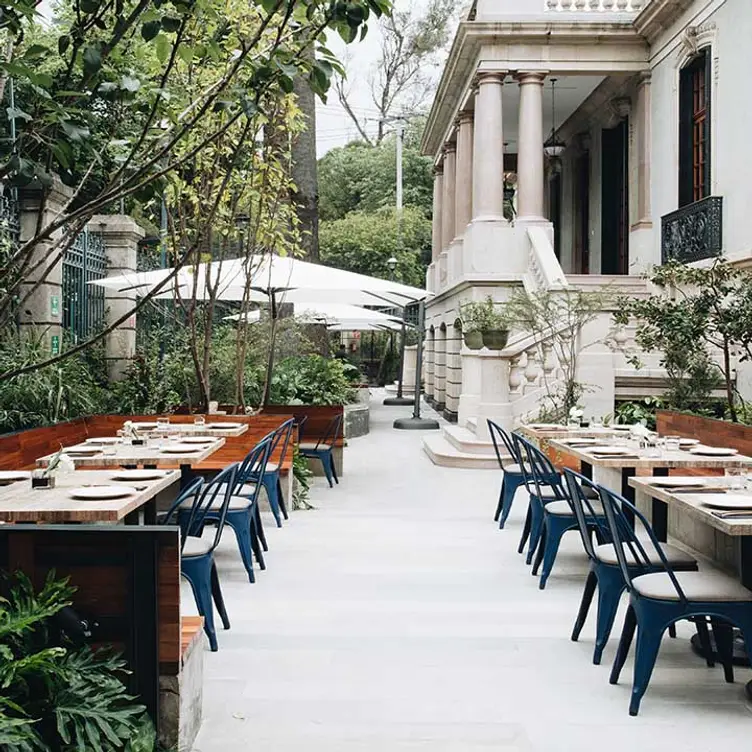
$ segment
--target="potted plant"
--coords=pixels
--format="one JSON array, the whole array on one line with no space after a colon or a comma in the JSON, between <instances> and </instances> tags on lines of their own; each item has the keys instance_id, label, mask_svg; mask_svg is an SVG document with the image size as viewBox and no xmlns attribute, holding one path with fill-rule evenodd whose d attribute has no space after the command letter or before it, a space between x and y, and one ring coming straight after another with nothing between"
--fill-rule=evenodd
<instances>
[{"instance_id":1,"label":"potted plant","mask_svg":"<svg viewBox=\"0 0 752 752\"><path fill-rule=\"evenodd\" d=\"M489 349L500 350L506 346L509 334L505 315L496 310L493 299L488 295L484 301L466 303L461 308L461 315L465 344L471 349L479 349L483 346Z\"/></svg>"},{"instance_id":2,"label":"potted plant","mask_svg":"<svg viewBox=\"0 0 752 752\"><path fill-rule=\"evenodd\" d=\"M61 471L65 471L70 472L75 470L75 466L68 456L64 454L65 450L62 446L50 459L46 467L33 470L31 474L31 484L33 489L51 489L55 487L55 479L57 474Z\"/></svg>"}]
</instances>

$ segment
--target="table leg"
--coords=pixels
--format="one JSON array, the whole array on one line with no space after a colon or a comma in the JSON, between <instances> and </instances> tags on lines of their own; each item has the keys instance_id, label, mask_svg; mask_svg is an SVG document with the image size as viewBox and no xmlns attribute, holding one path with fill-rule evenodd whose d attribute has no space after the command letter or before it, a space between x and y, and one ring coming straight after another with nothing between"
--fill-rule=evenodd
<instances>
[{"instance_id":1,"label":"table leg","mask_svg":"<svg viewBox=\"0 0 752 752\"><path fill-rule=\"evenodd\" d=\"M651 511L651 524L654 532L657 538L660 542L667 542L668 532L668 505L664 502L656 498L652 498ZM654 475L658 477L663 477L668 476L668 468L655 468Z\"/></svg>"},{"instance_id":2,"label":"table leg","mask_svg":"<svg viewBox=\"0 0 752 752\"><path fill-rule=\"evenodd\" d=\"M634 506L635 502L635 489L629 485L629 479L634 476L636 472L634 467L624 467L621 471L621 495ZM635 516L631 509L623 509L622 511L626 519L632 528L634 528L635 522Z\"/></svg>"},{"instance_id":3,"label":"table leg","mask_svg":"<svg viewBox=\"0 0 752 752\"><path fill-rule=\"evenodd\" d=\"M150 499L142 508L143 512L143 525L157 525L157 501L156 496Z\"/></svg>"},{"instance_id":4,"label":"table leg","mask_svg":"<svg viewBox=\"0 0 752 752\"><path fill-rule=\"evenodd\" d=\"M592 481L593 475L593 468L591 464L581 460L580 467L580 473L585 477Z\"/></svg>"},{"instance_id":5,"label":"table leg","mask_svg":"<svg viewBox=\"0 0 752 752\"><path fill-rule=\"evenodd\" d=\"M192 469L191 465L184 465L180 465L181 478L180 487L181 491L182 490L188 487L194 479L195 476Z\"/></svg>"}]
</instances>

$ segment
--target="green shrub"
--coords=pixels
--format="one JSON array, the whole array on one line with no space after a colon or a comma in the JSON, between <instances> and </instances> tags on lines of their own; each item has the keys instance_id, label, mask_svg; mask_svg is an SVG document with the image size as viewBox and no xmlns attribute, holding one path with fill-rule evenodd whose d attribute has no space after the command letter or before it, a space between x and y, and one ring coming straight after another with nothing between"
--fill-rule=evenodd
<instances>
[{"instance_id":1,"label":"green shrub","mask_svg":"<svg viewBox=\"0 0 752 752\"><path fill-rule=\"evenodd\" d=\"M352 402L355 398L355 391L347 375L348 365L337 359L328 359L318 355L287 358L276 365L271 382L270 404L328 405L340 405Z\"/></svg>"}]
</instances>

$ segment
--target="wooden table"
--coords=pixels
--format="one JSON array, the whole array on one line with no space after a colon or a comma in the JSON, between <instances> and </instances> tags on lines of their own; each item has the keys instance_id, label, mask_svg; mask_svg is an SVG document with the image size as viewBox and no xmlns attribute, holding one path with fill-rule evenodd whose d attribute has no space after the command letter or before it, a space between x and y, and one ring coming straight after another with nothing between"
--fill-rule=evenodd
<instances>
[{"instance_id":1,"label":"wooden table","mask_svg":"<svg viewBox=\"0 0 752 752\"><path fill-rule=\"evenodd\" d=\"M752 590L752 510L748 518L721 518L714 514L712 510L702 504L706 493L674 490L654 484L655 477L630 477L629 484L639 494L650 499L652 514L651 524L658 539L665 542L668 535L668 519L669 507L673 508L711 528L734 538L737 543L737 562L739 579L744 586ZM736 639L734 661L740 665L750 665L742 639ZM690 480L704 483L710 487L718 486L722 480L717 476L706 477L692 476ZM693 638L693 646L696 652L702 652L698 641ZM752 699L752 681L747 687L748 696ZM685 478L676 476L679 482Z\"/></svg>"},{"instance_id":2,"label":"wooden table","mask_svg":"<svg viewBox=\"0 0 752 752\"><path fill-rule=\"evenodd\" d=\"M156 442L152 440L146 445L117 444L102 448L101 452L87 456L68 456L73 462L76 469L83 468L150 467L178 465L181 471L181 483L184 487L192 479L192 466L205 460L221 448L226 441L222 438L216 438L208 445L196 445L195 451L180 453L169 453L161 451L161 445L168 445L169 441ZM54 455L50 454L38 459L35 464L40 467L45 467ZM81 444L77 447L91 447L91 444ZM110 454L104 453L111 450Z\"/></svg>"},{"instance_id":3,"label":"wooden table","mask_svg":"<svg viewBox=\"0 0 752 752\"><path fill-rule=\"evenodd\" d=\"M647 450L629 448L629 455L619 456L606 456L592 454L592 447L572 446L560 439L550 441L550 446L560 452L571 455L580 461L581 473L594 481L611 489L618 490L624 498L633 503L635 499L634 489L628 481L636 475L637 470L651 471L655 476L667 476L670 469L713 469L742 468L752 466L752 458L739 454L726 457L699 456L683 450L661 450L658 456L648 456Z\"/></svg>"},{"instance_id":4,"label":"wooden table","mask_svg":"<svg viewBox=\"0 0 752 752\"><path fill-rule=\"evenodd\" d=\"M137 524L141 515L145 524L153 524L156 520L156 496L180 480L180 474L174 470L164 470L161 479L145 481L124 481L112 480L113 470L83 470L56 475L56 487L49 489L32 489L30 480L14 482L0 488L0 521L15 523L87 523L100 522ZM87 485L98 485L129 486L140 490L127 497L110 500L86 500L72 499L69 490Z\"/></svg>"},{"instance_id":5,"label":"wooden table","mask_svg":"<svg viewBox=\"0 0 752 752\"><path fill-rule=\"evenodd\" d=\"M249 429L249 423L236 423L232 421L216 421L221 422L234 423L235 428L211 428L212 421L207 421L203 427L194 423L169 423L166 430L167 433L175 435L176 434L188 436L236 437L245 434ZM140 435L149 436L157 436L165 432L156 428L150 429L138 429L138 420L134 424Z\"/></svg>"},{"instance_id":6,"label":"wooden table","mask_svg":"<svg viewBox=\"0 0 752 752\"><path fill-rule=\"evenodd\" d=\"M616 430L611 427L601 426L582 428L563 426L540 428L536 428L534 423L533 425L524 424L517 427L515 430L528 435L533 438L540 440L588 438L601 438L606 440L617 435L625 436L630 433L626 430Z\"/></svg>"}]
</instances>

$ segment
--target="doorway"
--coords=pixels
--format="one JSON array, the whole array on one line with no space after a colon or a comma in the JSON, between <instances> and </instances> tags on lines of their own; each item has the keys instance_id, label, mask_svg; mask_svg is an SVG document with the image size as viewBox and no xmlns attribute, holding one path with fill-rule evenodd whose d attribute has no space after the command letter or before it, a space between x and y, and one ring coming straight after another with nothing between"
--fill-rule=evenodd
<instances>
[{"instance_id":1,"label":"doorway","mask_svg":"<svg viewBox=\"0 0 752 752\"><path fill-rule=\"evenodd\" d=\"M590 207L590 173L591 165L590 154L587 150L579 156L575 163L574 187L575 205L574 209L575 215L574 240L574 274L590 274L590 245L589 241Z\"/></svg>"},{"instance_id":2,"label":"doorway","mask_svg":"<svg viewBox=\"0 0 752 752\"><path fill-rule=\"evenodd\" d=\"M561 260L561 236L562 198L562 190L561 171L556 171L551 175L549 183L549 220L552 222L554 230L554 250L557 259Z\"/></svg>"},{"instance_id":3,"label":"doorway","mask_svg":"<svg viewBox=\"0 0 752 752\"><path fill-rule=\"evenodd\" d=\"M603 274L629 274L628 181L628 121L624 120L615 127L602 130L602 261L601 265Z\"/></svg>"}]
</instances>

